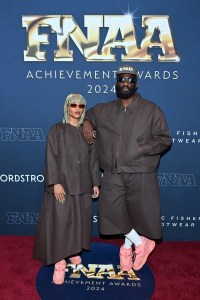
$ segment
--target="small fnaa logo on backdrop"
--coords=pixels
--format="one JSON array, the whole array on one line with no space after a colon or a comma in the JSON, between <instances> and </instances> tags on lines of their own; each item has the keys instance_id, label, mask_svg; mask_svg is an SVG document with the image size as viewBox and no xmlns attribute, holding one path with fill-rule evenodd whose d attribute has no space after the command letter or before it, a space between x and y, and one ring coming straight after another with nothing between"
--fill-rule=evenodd
<instances>
[{"instance_id":1,"label":"small fnaa logo on backdrop","mask_svg":"<svg viewBox=\"0 0 200 300\"><path fill-rule=\"evenodd\" d=\"M43 132L41 128L0 128L0 141L5 142L16 142L14 141L23 142L36 142L45 141L45 138Z\"/></svg>"}]
</instances>

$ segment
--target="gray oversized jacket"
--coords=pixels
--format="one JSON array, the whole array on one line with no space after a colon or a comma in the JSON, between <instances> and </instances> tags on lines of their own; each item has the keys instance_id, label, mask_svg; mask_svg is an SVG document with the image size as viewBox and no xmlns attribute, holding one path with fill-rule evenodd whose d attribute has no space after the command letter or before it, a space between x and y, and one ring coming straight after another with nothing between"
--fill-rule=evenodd
<instances>
[{"instance_id":1,"label":"gray oversized jacket","mask_svg":"<svg viewBox=\"0 0 200 300\"><path fill-rule=\"evenodd\" d=\"M170 146L172 141L169 132L167 123L163 113L157 105L143 98L138 94L134 102L125 108L118 99L108 103L100 103L90 109L86 112L86 119L90 120L96 132L99 151L99 160L100 168L111 172L126 173L147 173L156 172L160 158L160 154Z\"/></svg>"},{"instance_id":2,"label":"gray oversized jacket","mask_svg":"<svg viewBox=\"0 0 200 300\"><path fill-rule=\"evenodd\" d=\"M99 169L98 156L95 144L91 145L87 144L83 137L82 126L78 127L78 128L69 124L64 124L60 122L52 126L49 132L46 145L45 181L45 190L48 192L53 193L53 184L61 184L67 194L74 195L87 193L91 193L92 189L92 186L100 186L100 174Z\"/></svg>"}]
</instances>

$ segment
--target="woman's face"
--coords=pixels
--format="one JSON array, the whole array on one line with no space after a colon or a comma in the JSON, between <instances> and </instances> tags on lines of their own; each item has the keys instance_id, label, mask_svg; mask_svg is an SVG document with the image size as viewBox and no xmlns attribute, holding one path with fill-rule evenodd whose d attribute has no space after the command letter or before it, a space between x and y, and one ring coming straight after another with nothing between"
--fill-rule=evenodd
<instances>
[{"instance_id":1,"label":"woman's face","mask_svg":"<svg viewBox=\"0 0 200 300\"><path fill-rule=\"evenodd\" d=\"M69 118L75 119L79 120L82 114L85 107L85 105L83 104L81 104L77 102L78 103L72 103L68 105Z\"/></svg>"}]
</instances>

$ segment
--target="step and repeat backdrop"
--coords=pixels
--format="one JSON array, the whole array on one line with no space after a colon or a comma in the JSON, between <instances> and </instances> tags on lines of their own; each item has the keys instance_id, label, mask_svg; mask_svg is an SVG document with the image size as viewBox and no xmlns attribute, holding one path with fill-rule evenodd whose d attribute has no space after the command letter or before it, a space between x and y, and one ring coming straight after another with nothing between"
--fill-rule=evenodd
<instances>
[{"instance_id":1,"label":"step and repeat backdrop","mask_svg":"<svg viewBox=\"0 0 200 300\"><path fill-rule=\"evenodd\" d=\"M164 240L198 240L200 235L200 166L199 162L200 136L200 90L199 63L200 59L199 42L199 1L176 0L163 1L157 0L112 1L100 0L85 1L79 0L70 1L64 0L17 0L0 0L0 20L1 28L0 51L0 101L1 105L0 114L0 235L33 235L37 224L44 188L44 161L46 137L51 126L63 118L63 102L69 93L80 93L86 98L89 108L97 103L115 100L115 72L123 64L135 65L138 70L138 90L142 96L158 104L164 112L168 122L173 140L172 149L161 160L158 171L161 199L161 218ZM93 235L98 237L98 200L93 205Z\"/></svg>"}]
</instances>

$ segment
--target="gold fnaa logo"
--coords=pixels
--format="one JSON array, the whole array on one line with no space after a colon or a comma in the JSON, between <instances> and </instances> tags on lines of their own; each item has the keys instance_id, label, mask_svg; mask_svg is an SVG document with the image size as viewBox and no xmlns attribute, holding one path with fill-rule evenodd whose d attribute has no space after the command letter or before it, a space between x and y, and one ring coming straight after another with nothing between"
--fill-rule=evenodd
<instances>
[{"instance_id":1,"label":"gold fnaa logo","mask_svg":"<svg viewBox=\"0 0 200 300\"><path fill-rule=\"evenodd\" d=\"M127 272L123 272L121 269L120 264L118 267L117 265L118 271L119 272L115 272L115 270L112 264L107 265L101 264L88 264L88 269L87 267L83 265L79 265L79 267L74 269L74 265L70 264L68 264L65 271L69 273L69 278L81 278L81 274L87 278L94 279L105 279L105 276L107 279L114 280L125 280L125 276L128 280L140 280L140 279L135 273L131 268L131 270Z\"/></svg>"},{"instance_id":2,"label":"gold fnaa logo","mask_svg":"<svg viewBox=\"0 0 200 300\"><path fill-rule=\"evenodd\" d=\"M27 41L27 48L24 52L24 61L35 61L46 62L46 51L40 49L42 45L49 45L49 34L40 32L42 27L48 27L50 30L50 34L56 34L57 40L57 49L54 50L54 61L74 61L73 50L70 49L70 42L72 40L81 53L88 62L116 62L116 56L113 52L113 49L118 48L124 49L121 59L122 62L153 62L152 54L148 53L154 48L160 49L160 54L156 55L159 62L179 62L180 58L176 53L170 25L170 20L168 15L142 15L142 27L145 29L144 36L140 44L138 42L135 27L131 15L84 15L84 25L87 29L87 38L84 34L72 15L27 15L22 17L22 26L26 27ZM107 34L102 44L100 39L101 35L101 28L106 28ZM120 34L121 39L117 39Z\"/></svg>"}]
</instances>

